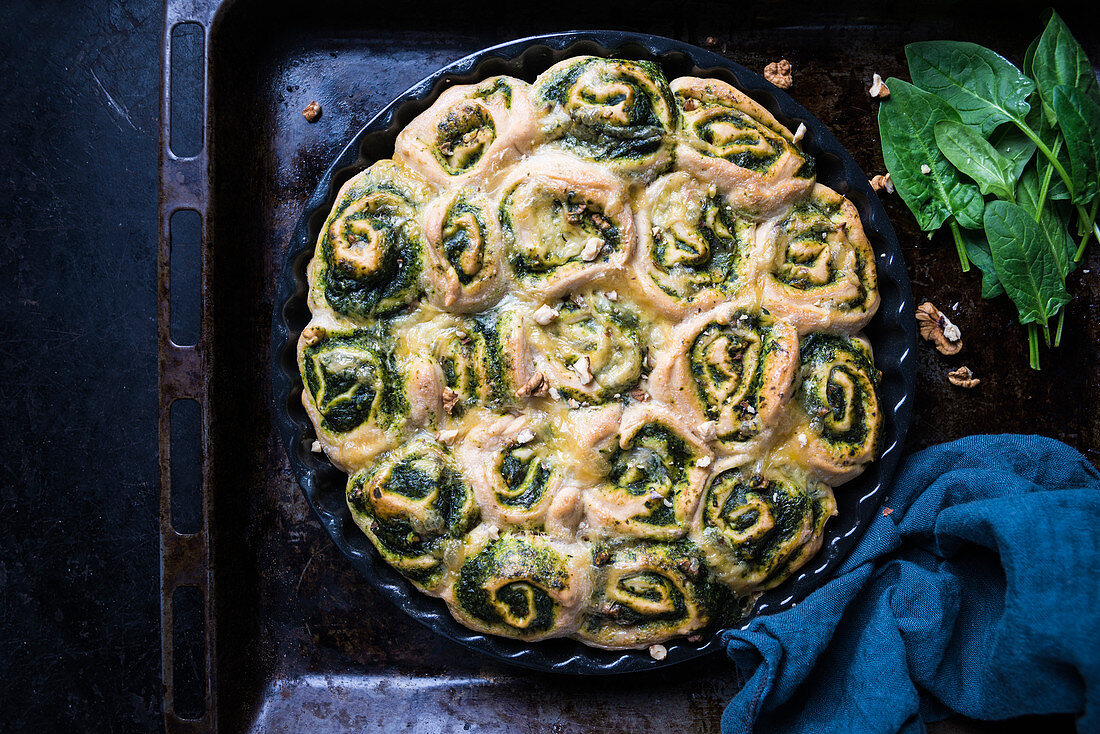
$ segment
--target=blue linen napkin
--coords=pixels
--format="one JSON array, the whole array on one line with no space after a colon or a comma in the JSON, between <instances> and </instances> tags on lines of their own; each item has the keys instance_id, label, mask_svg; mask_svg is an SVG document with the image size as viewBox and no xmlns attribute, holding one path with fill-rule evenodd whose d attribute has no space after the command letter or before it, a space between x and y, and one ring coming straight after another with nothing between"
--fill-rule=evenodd
<instances>
[{"instance_id":1,"label":"blue linen napkin","mask_svg":"<svg viewBox=\"0 0 1100 734\"><path fill-rule=\"evenodd\" d=\"M723 734L742 732L924 732L924 724L957 713L976 719L1002 719L1033 713L1076 712L1078 732L1100 732L1100 475L1081 454L1059 441L1035 436L973 436L922 451L904 460L883 513L877 516L835 577L790 611L753 620L745 629L726 633L727 652L747 682L723 713Z\"/></svg>"}]
</instances>

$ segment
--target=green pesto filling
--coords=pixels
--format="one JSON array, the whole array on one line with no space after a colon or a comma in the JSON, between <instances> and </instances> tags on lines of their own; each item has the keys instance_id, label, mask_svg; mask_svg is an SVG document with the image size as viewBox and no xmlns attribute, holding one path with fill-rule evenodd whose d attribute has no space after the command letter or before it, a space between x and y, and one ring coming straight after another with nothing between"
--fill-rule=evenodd
<instances>
[{"instance_id":1,"label":"green pesto filling","mask_svg":"<svg viewBox=\"0 0 1100 734\"><path fill-rule=\"evenodd\" d=\"M442 244L446 258L451 265L459 281L463 286L467 286L477 278L483 266L486 240L488 236L488 227L485 220L485 215L481 208L474 205L464 198L458 198L448 211L441 228ZM469 273L463 262L471 252L476 266ZM468 220L461 219L466 214L470 214L475 223L476 231L470 231Z\"/></svg>"},{"instance_id":2,"label":"green pesto filling","mask_svg":"<svg viewBox=\"0 0 1100 734\"><path fill-rule=\"evenodd\" d=\"M393 185L380 184L368 191L354 192L360 197L381 191L392 194L403 202L400 206L383 206L359 211L345 220L345 237L351 239L357 236L350 232L350 227L357 222L364 222L381 237L381 257L377 269L365 275L357 273L352 265L334 258L334 246L327 226L321 241L320 254L324 266L321 272L319 285L333 309L342 314L363 319L388 315L399 310L419 296L419 277L421 266L419 237L414 232L412 223L416 218L416 209L403 191ZM339 217L358 198L350 194L339 202L330 217L330 222Z\"/></svg>"},{"instance_id":3,"label":"green pesto filling","mask_svg":"<svg viewBox=\"0 0 1100 734\"><path fill-rule=\"evenodd\" d=\"M783 562L794 549L791 544L800 535L806 515L813 512L812 503L803 488L788 481L746 476L738 470L728 470L714 479L709 490L706 517L707 526L718 530L724 545L736 561L752 569L749 573L758 572L770 573L775 566ZM737 543L721 532L723 524L735 533L744 533L761 521L760 512L755 509L744 510L755 499L761 501L770 509L773 525L767 531Z\"/></svg>"},{"instance_id":4,"label":"green pesto filling","mask_svg":"<svg viewBox=\"0 0 1100 734\"><path fill-rule=\"evenodd\" d=\"M800 349L800 357L805 375L799 394L802 407L820 429L823 437L832 443L853 447L862 447L872 427L868 422L868 405L877 405L877 384L875 367L865 352L854 345L849 338L822 333L814 333L805 338ZM844 372L856 387L855 398L851 404L847 403L843 388L834 380L834 372ZM841 433L829 430L829 425L819 419L831 415L834 421L843 421L848 410L852 412L851 429Z\"/></svg>"},{"instance_id":5,"label":"green pesto filling","mask_svg":"<svg viewBox=\"0 0 1100 734\"><path fill-rule=\"evenodd\" d=\"M372 421L381 428L387 428L399 417L409 412L402 382L398 379L393 357L388 351L380 353L373 345L379 341L377 335L362 330L345 334L331 334L303 350L301 369L305 383L322 417L322 429L337 434L346 433L365 423Z\"/></svg>"},{"instance_id":6,"label":"green pesto filling","mask_svg":"<svg viewBox=\"0 0 1100 734\"><path fill-rule=\"evenodd\" d=\"M697 238L695 242L675 235L665 228L659 228L654 233L650 250L653 263L664 273L687 274L689 283L687 288L679 289L659 278L655 281L668 295L679 298L689 298L708 288L718 288L725 292L732 292L738 283L739 267L744 255L745 245L738 233L738 218L730 206L724 204L719 196L708 197L697 221L692 223L692 231Z\"/></svg>"},{"instance_id":7,"label":"green pesto filling","mask_svg":"<svg viewBox=\"0 0 1100 734\"><path fill-rule=\"evenodd\" d=\"M488 110L479 104L472 106L453 107L437 125L437 139L434 148L434 154L441 167L450 175L458 175L467 171L479 162L496 137L496 128L492 117Z\"/></svg>"},{"instance_id":8,"label":"green pesto filling","mask_svg":"<svg viewBox=\"0 0 1100 734\"><path fill-rule=\"evenodd\" d=\"M498 466L498 472L507 490L506 492L496 492L497 499L503 505L525 509L529 509L539 503L545 495L549 481L552 475L552 469L546 460L534 453L524 457L517 456L517 452L534 452L530 447L512 446L503 453Z\"/></svg>"},{"instance_id":9,"label":"green pesto filling","mask_svg":"<svg viewBox=\"0 0 1100 734\"><path fill-rule=\"evenodd\" d=\"M765 325L759 316L749 314L746 320L733 319L728 325L713 322L700 331L693 342L689 357L689 363L698 396L708 420L718 420L727 402L721 398L727 385L737 385L746 379L744 359L747 350L753 347L753 343L743 338L738 332L744 329L751 329L761 336L760 353L756 370L748 378L750 382L742 401L735 406L729 406L738 420L747 422L755 416L760 406L760 394L770 357L779 347L770 328ZM726 336L728 343L724 361L715 365L706 358L706 351L716 340ZM732 434L721 436L725 439L742 441L751 438L753 433L738 428Z\"/></svg>"},{"instance_id":10,"label":"green pesto filling","mask_svg":"<svg viewBox=\"0 0 1100 734\"><path fill-rule=\"evenodd\" d=\"M517 238L511 214L514 203L515 187L502 199L499 209L502 237L510 253L509 262L516 275L521 278L544 277L551 274L559 268L570 263L589 264L576 255L568 257L553 255L549 247L555 239L566 240L565 232L569 232L575 236L598 237L605 241L598 262L607 262L611 253L618 251L622 245L620 228L611 218L605 216L601 205L587 200L582 194L570 190L564 199L555 194L540 210L535 229L541 241L548 248L542 253L531 253L517 250Z\"/></svg>"},{"instance_id":11,"label":"green pesto filling","mask_svg":"<svg viewBox=\"0 0 1100 734\"><path fill-rule=\"evenodd\" d=\"M548 631L554 626L557 604L548 591L564 590L568 579L565 563L552 549L537 545L518 537L506 537L492 542L476 555L466 560L460 570L455 589L455 598L461 608L469 615L487 624L504 626L517 635L529 635ZM525 626L517 627L507 622L493 601L505 607L511 616L530 620ZM514 579L490 592L497 579Z\"/></svg>"}]
</instances>

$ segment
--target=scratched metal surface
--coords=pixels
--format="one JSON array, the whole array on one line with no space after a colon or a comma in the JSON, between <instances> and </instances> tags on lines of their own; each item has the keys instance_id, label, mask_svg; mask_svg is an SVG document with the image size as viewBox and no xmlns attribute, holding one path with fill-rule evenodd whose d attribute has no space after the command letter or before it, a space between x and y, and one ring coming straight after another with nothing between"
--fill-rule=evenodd
<instances>
[{"instance_id":1,"label":"scratched metal surface","mask_svg":"<svg viewBox=\"0 0 1100 734\"><path fill-rule=\"evenodd\" d=\"M989 12L972 4L939 4L935 10L857 8L842 19L808 3L736 4L640 0L628 19L588 6L583 16L512 7L480 18L461 17L459 9L415 14L377 8L339 18L320 0L288 8L242 0L226 14L214 40L214 211L209 298L215 416L209 448L215 497L213 536L216 582L218 710L222 731L339 731L406 727L412 731L713 731L736 682L721 658L663 675L594 683L516 672L433 636L373 594L338 553L307 511L270 422L266 377L274 277L296 216L327 162L370 115L412 82L459 55L509 38L582 26L640 30L699 44L712 35L725 55L755 70L782 54L796 69L792 95L832 129L869 174L882 170L873 104L864 91L872 73L904 75L903 43L924 38L956 37L991 45L1017 60L1038 28L1038 8L1020 5ZM0 271L7 275L0 305L0 358L8 374L0 407L0 665L0 718L11 731L147 731L161 729L156 486L156 84L162 3L152 0L52 4L11 0L0 4L0 159ZM922 344L917 415L910 431L910 449L984 430L1034 432L1062 438L1099 463L1100 249L1070 281L1078 297L1068 313L1064 347L1037 375L1026 369L1026 345L1009 303L980 301L976 275L961 275L949 241L922 239L900 201L885 199L904 248L915 293L946 308L963 330L966 345L959 357L943 358ZM999 726L954 722L939 731L1070 731L1073 722L1057 718ZM946 383L945 371L965 362L984 380L979 389L965 393ZM1100 36L1088 20L1067 15L1093 59L1100 59ZM308 126L299 112L314 97L325 107L320 122Z\"/></svg>"}]
</instances>

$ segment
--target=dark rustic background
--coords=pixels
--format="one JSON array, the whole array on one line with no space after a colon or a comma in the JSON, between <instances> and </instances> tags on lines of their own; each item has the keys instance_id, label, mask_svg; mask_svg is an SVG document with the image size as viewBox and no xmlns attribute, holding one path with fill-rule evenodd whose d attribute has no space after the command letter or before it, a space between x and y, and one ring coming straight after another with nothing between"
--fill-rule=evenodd
<instances>
[{"instance_id":1,"label":"dark rustic background","mask_svg":"<svg viewBox=\"0 0 1100 734\"><path fill-rule=\"evenodd\" d=\"M1040 26L1041 6L1010 2L992 10L970 2L852 6L842 15L815 3L633 2L627 17L600 4L503 5L475 18L467 5L334 11L329 2L263 3L240 0L226 17L217 59L222 73L211 92L219 97L217 206L233 213L215 228L218 332L213 337L219 406L212 447L219 493L216 518L220 714L225 730L239 730L255 720L338 730L420 719L422 730L656 731L670 715L689 730L711 731L735 682L721 658L669 675L594 683L520 673L429 635L358 581L305 508L269 422L266 343L274 281L290 227L325 165L359 126L398 92L444 63L485 45L537 33L576 28L620 28L660 34L711 47L756 71L783 55L795 68L791 94L834 131L869 175L883 171L873 102L865 92L873 72L905 77L904 42L935 38L973 39L1018 60ZM0 721L12 731L145 731L161 729L156 460L156 236L157 94L163 10L160 0L62 2L7 0L0 5L0 266L6 289L0 304L0 358L5 369L0 405ZM921 343L919 392L909 449L977 432L1033 432L1061 438L1100 464L1100 348L1100 247L1094 246L1072 282L1062 350L1043 354L1043 372L1028 370L1026 340L1008 300L980 301L977 273L961 274L949 237L922 237L900 200L884 197L907 257L914 293L944 309L961 327L966 348L950 359ZM1095 62L1100 59L1100 38L1093 18L1063 13ZM964 363L984 381L972 392L949 386L945 372ZM316 97L325 109L321 122L306 126L298 111ZM331 59L360 63L357 76L330 74ZM1015 727L1067 729L1067 718Z\"/></svg>"}]
</instances>

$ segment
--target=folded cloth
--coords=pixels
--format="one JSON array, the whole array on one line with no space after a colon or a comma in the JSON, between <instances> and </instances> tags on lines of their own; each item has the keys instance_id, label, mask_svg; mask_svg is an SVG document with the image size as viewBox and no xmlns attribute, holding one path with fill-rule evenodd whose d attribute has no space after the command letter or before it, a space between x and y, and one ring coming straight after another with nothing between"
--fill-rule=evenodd
<instances>
[{"instance_id":1,"label":"folded cloth","mask_svg":"<svg viewBox=\"0 0 1100 734\"><path fill-rule=\"evenodd\" d=\"M1100 732L1100 475L1081 454L1062 443L1041 436L973 436L922 451L904 461L885 505L833 579L788 611L755 619L744 629L726 632L727 652L747 682L723 713L722 732L923 732L926 724L956 713L986 720L1045 713L1076 712L1078 732Z\"/></svg>"}]
</instances>

